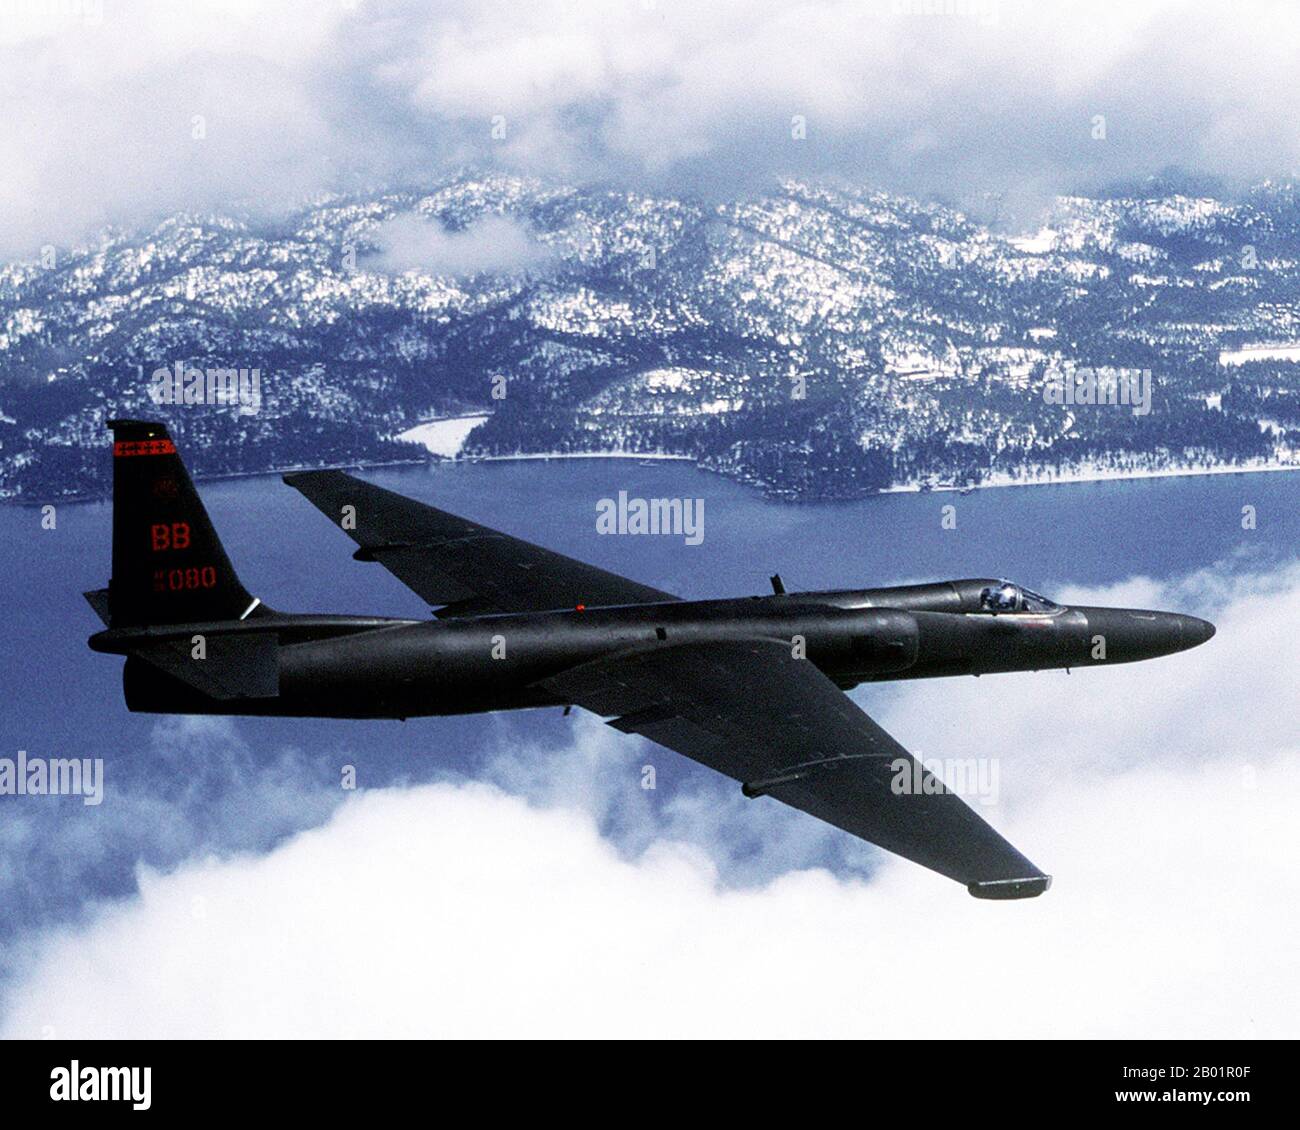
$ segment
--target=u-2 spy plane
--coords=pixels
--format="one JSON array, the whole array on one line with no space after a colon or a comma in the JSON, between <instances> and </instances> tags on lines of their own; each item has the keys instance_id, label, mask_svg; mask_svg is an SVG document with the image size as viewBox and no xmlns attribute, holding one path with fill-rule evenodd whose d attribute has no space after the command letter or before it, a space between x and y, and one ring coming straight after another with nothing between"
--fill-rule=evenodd
<instances>
[{"instance_id":1,"label":"u-2 spy plane","mask_svg":"<svg viewBox=\"0 0 1300 1130\"><path fill-rule=\"evenodd\" d=\"M432 620L278 613L250 594L239 581L164 424L119 418L108 422L114 436L112 575L108 588L85 594L107 627L88 640L94 651L124 656L125 703L133 712L391 718L578 705L739 781L745 796L773 798L955 880L981 899L1036 897L1051 880L916 760L843 692L859 683L1124 663L1181 651L1210 639L1215 627L1202 619L1166 612L1061 605L1009 581L983 578L884 588L789 593L775 576L772 595L688 601L332 470L291 473L283 478L358 542L355 559L380 563L434 608ZM897 791L899 776L921 786Z\"/></svg>"}]
</instances>

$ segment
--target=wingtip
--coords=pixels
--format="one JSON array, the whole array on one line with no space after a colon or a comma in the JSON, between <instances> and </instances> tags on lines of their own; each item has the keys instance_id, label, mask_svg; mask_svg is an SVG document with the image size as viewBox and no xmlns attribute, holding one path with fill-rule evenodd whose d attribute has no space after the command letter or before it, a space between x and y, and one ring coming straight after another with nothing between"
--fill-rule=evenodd
<instances>
[{"instance_id":1,"label":"wingtip","mask_svg":"<svg viewBox=\"0 0 1300 1130\"><path fill-rule=\"evenodd\" d=\"M999 900L1021 899L1036 897L1050 889L1052 878L1046 875L1018 878L968 883L968 892L974 897L982 899Z\"/></svg>"}]
</instances>

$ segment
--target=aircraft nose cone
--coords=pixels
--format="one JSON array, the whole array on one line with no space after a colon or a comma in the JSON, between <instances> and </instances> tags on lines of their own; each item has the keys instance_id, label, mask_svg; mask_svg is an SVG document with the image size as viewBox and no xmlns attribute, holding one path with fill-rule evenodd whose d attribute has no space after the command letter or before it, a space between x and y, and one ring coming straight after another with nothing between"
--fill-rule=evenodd
<instances>
[{"instance_id":1,"label":"aircraft nose cone","mask_svg":"<svg viewBox=\"0 0 1300 1130\"><path fill-rule=\"evenodd\" d=\"M1207 641L1215 635L1215 626L1206 620L1184 615L1181 619L1180 631L1185 646L1190 647L1197 646Z\"/></svg>"},{"instance_id":2,"label":"aircraft nose cone","mask_svg":"<svg viewBox=\"0 0 1300 1130\"><path fill-rule=\"evenodd\" d=\"M1124 662L1157 657L1190 649L1203 643L1214 635L1215 627L1207 621L1180 613L1125 609L1089 608L1086 612L1086 620L1092 645L1101 637L1105 642L1105 662Z\"/></svg>"}]
</instances>

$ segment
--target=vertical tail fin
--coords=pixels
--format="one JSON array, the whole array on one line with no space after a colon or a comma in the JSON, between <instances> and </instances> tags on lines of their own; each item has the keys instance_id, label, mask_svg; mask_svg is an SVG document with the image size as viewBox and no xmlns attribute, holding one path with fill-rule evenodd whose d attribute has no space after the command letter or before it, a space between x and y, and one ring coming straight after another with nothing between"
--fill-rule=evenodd
<instances>
[{"instance_id":1,"label":"vertical tail fin","mask_svg":"<svg viewBox=\"0 0 1300 1130\"><path fill-rule=\"evenodd\" d=\"M113 628L244 618L260 605L240 583L164 424L156 422L115 418L107 422L114 435L112 578L108 590L108 612Z\"/></svg>"}]
</instances>

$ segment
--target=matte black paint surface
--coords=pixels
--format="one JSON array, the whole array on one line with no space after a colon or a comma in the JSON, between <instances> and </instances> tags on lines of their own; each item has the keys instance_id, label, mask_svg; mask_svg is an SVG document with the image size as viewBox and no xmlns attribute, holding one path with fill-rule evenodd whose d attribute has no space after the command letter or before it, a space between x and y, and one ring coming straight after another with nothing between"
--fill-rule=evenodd
<instances>
[{"instance_id":1,"label":"matte black paint surface","mask_svg":"<svg viewBox=\"0 0 1300 1130\"><path fill-rule=\"evenodd\" d=\"M1212 631L1204 621L1174 613L1087 607L1063 609L1048 615L933 612L922 609L913 597L910 611L840 605L889 599L880 589L860 593L804 594L496 616L429 622L307 618L318 625L314 634L294 617L267 617L248 627L281 629L279 696L273 699L214 700L189 693L186 684L140 662L127 670L127 704L135 710L366 718L426 716L562 704L535 684L570 667L635 648L652 648L687 642L720 642L762 638L789 643L801 636L808 660L839 684L1113 664L1167 655L1204 641ZM125 651L140 638L136 634L107 631L92 638L97 650ZM185 626L182 635L224 630L221 624ZM1099 636L1105 641L1105 659L1093 658ZM956 582L982 588L988 581ZM322 638L297 639L326 631Z\"/></svg>"}]
</instances>

